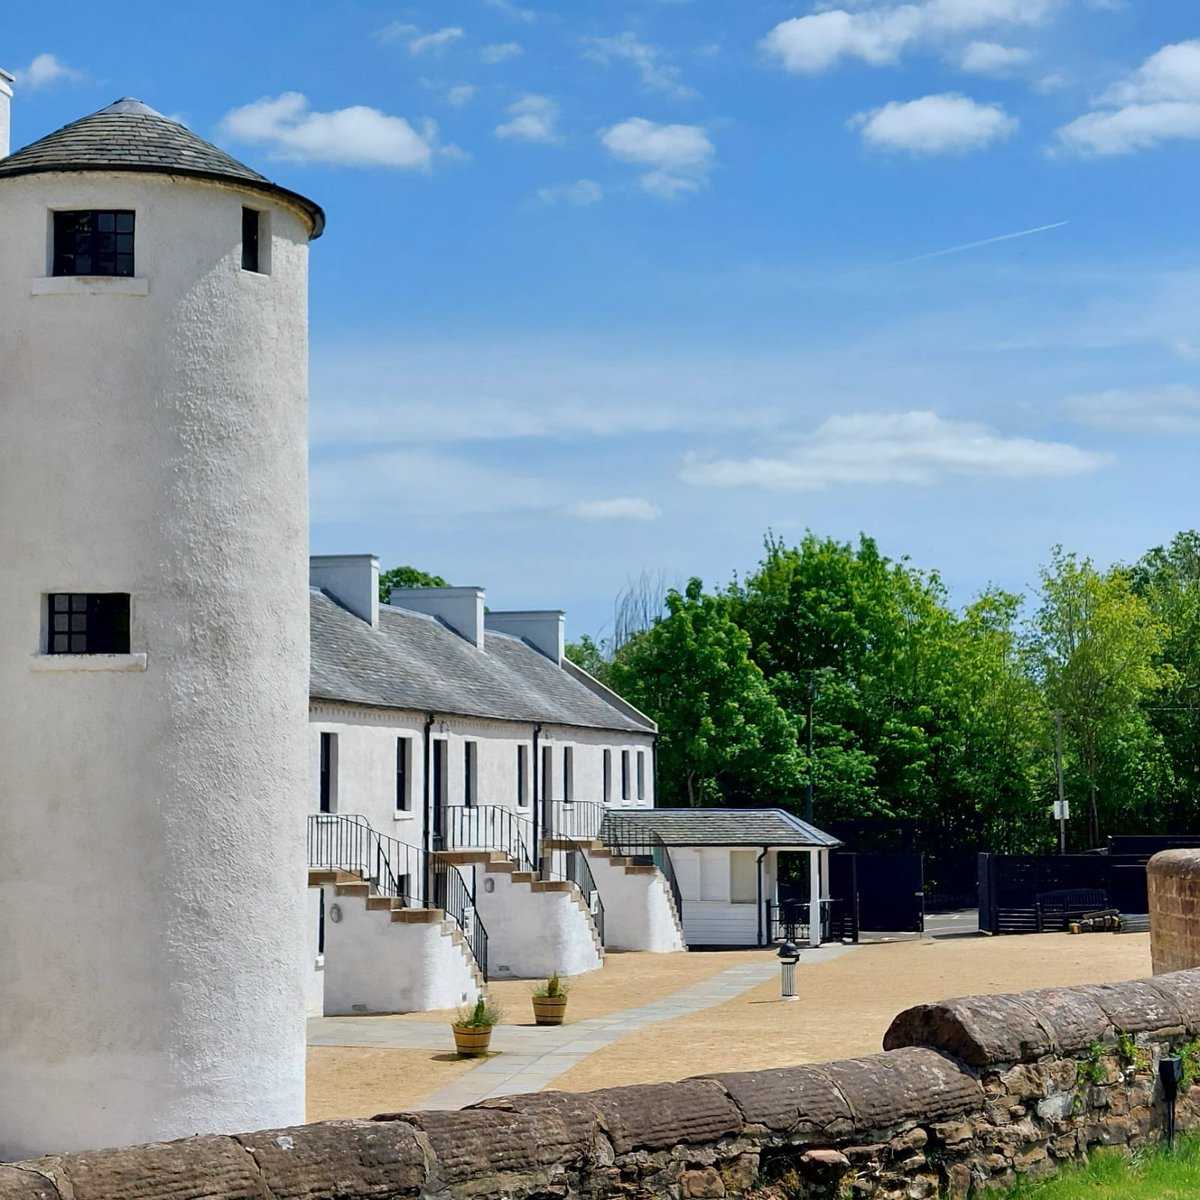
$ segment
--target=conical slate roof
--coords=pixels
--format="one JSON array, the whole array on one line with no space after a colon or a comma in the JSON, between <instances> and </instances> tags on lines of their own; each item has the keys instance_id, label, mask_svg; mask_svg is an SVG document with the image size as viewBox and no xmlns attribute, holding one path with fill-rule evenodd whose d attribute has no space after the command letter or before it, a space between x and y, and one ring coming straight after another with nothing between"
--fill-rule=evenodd
<instances>
[{"instance_id":1,"label":"conical slate roof","mask_svg":"<svg viewBox=\"0 0 1200 1200\"><path fill-rule=\"evenodd\" d=\"M325 219L322 209L313 202L278 185L138 100L126 98L43 137L0 161L0 178L36 173L74 171L122 171L191 176L218 181L229 181L271 194L301 209L309 220L314 238L322 233Z\"/></svg>"}]
</instances>

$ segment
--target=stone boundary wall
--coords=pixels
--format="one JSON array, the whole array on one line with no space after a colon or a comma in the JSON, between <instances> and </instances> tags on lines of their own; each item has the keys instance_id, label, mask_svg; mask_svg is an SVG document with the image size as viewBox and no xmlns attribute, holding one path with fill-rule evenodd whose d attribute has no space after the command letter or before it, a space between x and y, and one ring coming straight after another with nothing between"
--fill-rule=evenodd
<instances>
[{"instance_id":1,"label":"stone boundary wall","mask_svg":"<svg viewBox=\"0 0 1200 1200\"><path fill-rule=\"evenodd\" d=\"M1147 867L1147 878L1151 933L1152 968L1155 974L1200 967L1200 850L1182 849L1160 852L1151 858Z\"/></svg>"},{"instance_id":2,"label":"stone boundary wall","mask_svg":"<svg viewBox=\"0 0 1200 1200\"><path fill-rule=\"evenodd\" d=\"M1043 1175L1103 1144L1135 1147L1159 1135L1164 1112L1156 1081L1158 1059L1167 1049L1182 1053L1191 1075L1200 1065L1200 969L1139 981L953 1000L909 1009L892 1022L881 1054L826 1064L704 1076L673 1084L631 1086L581 1094L546 1092L490 1101L463 1111L402 1113L233 1136L209 1136L0 1165L0 1200L552 1200L566 1196L597 1200L720 1200L746 1197L959 1198L1012 1183L1018 1174ZM1179 1127L1200 1125L1200 1086L1180 1092Z\"/></svg>"}]
</instances>

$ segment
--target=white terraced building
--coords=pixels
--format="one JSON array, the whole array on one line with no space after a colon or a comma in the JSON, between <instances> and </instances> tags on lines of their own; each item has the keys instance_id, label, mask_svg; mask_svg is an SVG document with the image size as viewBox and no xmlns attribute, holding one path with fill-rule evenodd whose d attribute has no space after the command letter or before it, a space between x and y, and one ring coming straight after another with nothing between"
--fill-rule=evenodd
<instances>
[{"instance_id":1,"label":"white terraced building","mask_svg":"<svg viewBox=\"0 0 1200 1200\"><path fill-rule=\"evenodd\" d=\"M605 948L667 952L685 949L670 857L660 839L629 819L655 806L654 723L564 657L562 612L487 612L481 587L394 590L390 605L379 604L379 562L372 556L314 557L310 564L312 773L317 783L308 822L313 963L308 1011L329 1014L423 1010L452 1006L476 996L487 978L574 975L601 967Z\"/></svg>"}]
</instances>

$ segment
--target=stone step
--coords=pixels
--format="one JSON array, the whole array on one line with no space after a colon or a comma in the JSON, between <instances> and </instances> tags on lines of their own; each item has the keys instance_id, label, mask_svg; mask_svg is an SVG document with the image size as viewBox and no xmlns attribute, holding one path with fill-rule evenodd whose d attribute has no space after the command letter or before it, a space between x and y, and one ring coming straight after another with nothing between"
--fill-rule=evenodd
<instances>
[{"instance_id":1,"label":"stone step","mask_svg":"<svg viewBox=\"0 0 1200 1200\"><path fill-rule=\"evenodd\" d=\"M443 910L435 908L398 908L391 911L391 919L393 923L426 924L434 924L442 921L446 918Z\"/></svg>"}]
</instances>

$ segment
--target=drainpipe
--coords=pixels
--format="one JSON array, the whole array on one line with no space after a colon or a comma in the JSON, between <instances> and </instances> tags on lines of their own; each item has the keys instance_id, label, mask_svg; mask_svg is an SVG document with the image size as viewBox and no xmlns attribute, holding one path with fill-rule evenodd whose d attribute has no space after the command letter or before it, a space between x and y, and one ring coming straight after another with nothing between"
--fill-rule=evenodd
<instances>
[{"instance_id":1,"label":"drainpipe","mask_svg":"<svg viewBox=\"0 0 1200 1200\"><path fill-rule=\"evenodd\" d=\"M757 912L758 922L757 943L760 947L765 944L763 931L764 901L762 872L762 864L769 850L769 846L765 846L756 861Z\"/></svg>"},{"instance_id":2,"label":"drainpipe","mask_svg":"<svg viewBox=\"0 0 1200 1200\"><path fill-rule=\"evenodd\" d=\"M532 823L532 842L531 853L534 858L535 865L540 865L541 858L539 844L539 811L541 803L540 760L539 738L543 726L539 723L533 727L532 748L531 781L532 788L530 800Z\"/></svg>"},{"instance_id":3,"label":"drainpipe","mask_svg":"<svg viewBox=\"0 0 1200 1200\"><path fill-rule=\"evenodd\" d=\"M657 734L652 739L651 753L652 797L652 802L651 807L658 808L657 800L658 794L657 790L658 778L658 748L659 738Z\"/></svg>"},{"instance_id":4,"label":"drainpipe","mask_svg":"<svg viewBox=\"0 0 1200 1200\"><path fill-rule=\"evenodd\" d=\"M427 714L423 732L423 759L424 763L423 778L423 897L425 906L430 907L431 892L430 888L431 842L431 732L435 719L435 714L431 712Z\"/></svg>"}]
</instances>

